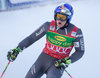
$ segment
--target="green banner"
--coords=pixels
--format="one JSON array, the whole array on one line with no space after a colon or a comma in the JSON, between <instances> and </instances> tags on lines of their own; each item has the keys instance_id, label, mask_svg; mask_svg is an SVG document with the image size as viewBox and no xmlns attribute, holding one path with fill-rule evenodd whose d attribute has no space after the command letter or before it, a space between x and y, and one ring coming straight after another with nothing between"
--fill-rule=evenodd
<instances>
[{"instance_id":1,"label":"green banner","mask_svg":"<svg viewBox=\"0 0 100 78\"><path fill-rule=\"evenodd\" d=\"M54 45L64 47L68 47L73 45L74 38L68 37L70 36L61 35L57 33L55 33L48 31L47 33L47 37L48 41Z\"/></svg>"}]
</instances>

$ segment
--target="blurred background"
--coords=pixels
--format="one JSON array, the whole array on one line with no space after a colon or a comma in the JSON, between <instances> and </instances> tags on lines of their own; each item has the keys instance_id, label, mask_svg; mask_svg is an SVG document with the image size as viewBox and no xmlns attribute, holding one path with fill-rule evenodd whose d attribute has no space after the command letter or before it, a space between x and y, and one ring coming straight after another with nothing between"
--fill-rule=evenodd
<instances>
[{"instance_id":1,"label":"blurred background","mask_svg":"<svg viewBox=\"0 0 100 78\"><path fill-rule=\"evenodd\" d=\"M72 64L67 68L66 69L72 76L74 78L100 78L99 72L100 66L100 61L99 63L100 55L99 47L100 43L99 41L100 39L100 26L99 20L100 16L100 0L0 0L0 77L4 69L8 62L7 57L7 52L11 49L15 48L21 40L22 40L32 33L44 23L47 21L52 21L54 18L54 9L61 3L68 3L72 5L74 10L74 14L72 18L71 23L75 24L77 27L81 28L81 29L83 32L85 44L85 53L83 57L78 61ZM39 40L29 47L25 49L22 53L19 54L16 60L12 63L11 62L5 73L3 76L3 78L25 78L25 76L30 68L36 60L42 51L43 47L44 49L45 41L46 41L45 36ZM64 71L62 78L70 78ZM46 75L43 75L42 78L46 78ZM74 48L72 52L73 54L74 50Z\"/></svg>"}]
</instances>

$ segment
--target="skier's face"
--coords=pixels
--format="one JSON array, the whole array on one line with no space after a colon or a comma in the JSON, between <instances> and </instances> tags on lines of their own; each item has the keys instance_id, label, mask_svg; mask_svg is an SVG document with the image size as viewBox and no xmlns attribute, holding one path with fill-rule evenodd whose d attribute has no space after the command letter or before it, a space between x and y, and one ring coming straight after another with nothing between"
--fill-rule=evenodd
<instances>
[{"instance_id":1,"label":"skier's face","mask_svg":"<svg viewBox=\"0 0 100 78\"><path fill-rule=\"evenodd\" d=\"M66 23L66 21L56 20L57 25L59 28L63 27Z\"/></svg>"},{"instance_id":2,"label":"skier's face","mask_svg":"<svg viewBox=\"0 0 100 78\"><path fill-rule=\"evenodd\" d=\"M61 28L62 27L65 25L67 20L67 16L62 14L57 13L56 18L57 26Z\"/></svg>"}]
</instances>

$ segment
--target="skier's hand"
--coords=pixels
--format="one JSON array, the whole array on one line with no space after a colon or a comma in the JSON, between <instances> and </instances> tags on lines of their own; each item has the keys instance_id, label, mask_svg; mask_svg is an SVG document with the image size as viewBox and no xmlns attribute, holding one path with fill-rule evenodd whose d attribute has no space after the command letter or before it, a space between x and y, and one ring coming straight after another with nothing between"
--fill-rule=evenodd
<instances>
[{"instance_id":1,"label":"skier's hand","mask_svg":"<svg viewBox=\"0 0 100 78\"><path fill-rule=\"evenodd\" d=\"M67 66L68 68L68 66L71 62L71 60L67 58L68 59L64 58L66 59L63 59L56 61L55 66L60 69L65 69Z\"/></svg>"},{"instance_id":2,"label":"skier's hand","mask_svg":"<svg viewBox=\"0 0 100 78\"><path fill-rule=\"evenodd\" d=\"M16 58L18 55L20 51L21 53L21 49L18 47L16 47L16 48L9 51L8 50L7 59L12 62L16 59Z\"/></svg>"}]
</instances>

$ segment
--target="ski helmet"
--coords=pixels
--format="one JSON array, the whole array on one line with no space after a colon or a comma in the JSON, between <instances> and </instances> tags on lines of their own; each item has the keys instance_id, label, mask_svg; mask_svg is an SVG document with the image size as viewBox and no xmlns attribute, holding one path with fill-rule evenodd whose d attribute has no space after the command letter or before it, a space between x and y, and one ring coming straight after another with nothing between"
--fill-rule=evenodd
<instances>
[{"instance_id":1,"label":"ski helmet","mask_svg":"<svg viewBox=\"0 0 100 78\"><path fill-rule=\"evenodd\" d=\"M73 8L70 4L66 3L62 4L59 4L61 5L57 6L54 12L54 18L56 21L56 14L58 13L63 14L67 16L67 22L69 23L70 22L73 15Z\"/></svg>"}]
</instances>

